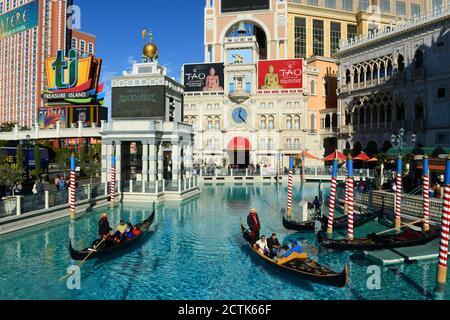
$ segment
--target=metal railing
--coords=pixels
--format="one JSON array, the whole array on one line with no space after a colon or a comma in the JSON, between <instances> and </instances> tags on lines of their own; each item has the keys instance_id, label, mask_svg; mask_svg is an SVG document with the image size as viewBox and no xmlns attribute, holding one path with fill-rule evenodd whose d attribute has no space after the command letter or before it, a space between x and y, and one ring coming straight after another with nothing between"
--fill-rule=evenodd
<instances>
[{"instance_id":1,"label":"metal railing","mask_svg":"<svg viewBox=\"0 0 450 320\"><path fill-rule=\"evenodd\" d=\"M0 201L0 217L5 217L13 215L16 215L17 206L17 202L15 197L7 197Z\"/></svg>"},{"instance_id":2,"label":"metal railing","mask_svg":"<svg viewBox=\"0 0 450 320\"><path fill-rule=\"evenodd\" d=\"M45 209L45 194L43 193L39 193L37 194L29 195L21 197L21 213L27 213L40 210Z\"/></svg>"},{"instance_id":3,"label":"metal railing","mask_svg":"<svg viewBox=\"0 0 450 320\"><path fill-rule=\"evenodd\" d=\"M65 205L69 203L69 199L68 190L63 190L65 191L61 191L49 192L49 207L53 207L58 206Z\"/></svg>"}]
</instances>

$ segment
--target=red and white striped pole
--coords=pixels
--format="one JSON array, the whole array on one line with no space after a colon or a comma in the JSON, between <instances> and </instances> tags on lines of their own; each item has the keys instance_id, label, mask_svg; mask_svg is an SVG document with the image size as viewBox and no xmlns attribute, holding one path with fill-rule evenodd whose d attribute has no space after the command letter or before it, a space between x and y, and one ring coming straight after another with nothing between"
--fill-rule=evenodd
<instances>
[{"instance_id":1,"label":"red and white striped pole","mask_svg":"<svg viewBox=\"0 0 450 320\"><path fill-rule=\"evenodd\" d=\"M112 155L111 175L110 192L110 207L113 209L115 205L115 191L116 173L116 159L115 155Z\"/></svg>"},{"instance_id":2,"label":"red and white striped pole","mask_svg":"<svg viewBox=\"0 0 450 320\"><path fill-rule=\"evenodd\" d=\"M292 212L293 194L293 177L294 159L292 158L290 158L289 170L288 185L288 192L287 207L287 211L288 217L291 217L292 216Z\"/></svg>"},{"instance_id":3,"label":"red and white striped pole","mask_svg":"<svg viewBox=\"0 0 450 320\"><path fill-rule=\"evenodd\" d=\"M401 219L402 199L402 184L403 166L403 162L401 158L402 157L400 157L397 162L396 186L395 207L395 228L400 228L401 226Z\"/></svg>"},{"instance_id":4,"label":"red and white striped pole","mask_svg":"<svg viewBox=\"0 0 450 320\"><path fill-rule=\"evenodd\" d=\"M424 218L423 231L427 233L430 229L430 180L429 161L427 157L428 156L425 156L423 163L423 178L424 182L423 189L423 202Z\"/></svg>"},{"instance_id":5,"label":"red and white striped pole","mask_svg":"<svg viewBox=\"0 0 450 320\"><path fill-rule=\"evenodd\" d=\"M348 194L349 194L348 189L348 177L347 175L345 182L345 192L344 207L344 211L345 215L348 215L348 205L349 201Z\"/></svg>"},{"instance_id":6,"label":"red and white striped pole","mask_svg":"<svg viewBox=\"0 0 450 320\"><path fill-rule=\"evenodd\" d=\"M69 193L70 216L70 219L73 220L76 218L76 208L75 201L76 203L76 198L75 171L75 157L72 153L70 161L70 167L71 171L70 172Z\"/></svg>"},{"instance_id":7,"label":"red and white striped pole","mask_svg":"<svg viewBox=\"0 0 450 320\"><path fill-rule=\"evenodd\" d=\"M440 247L439 262L437 273L437 280L436 293L440 294L444 294L447 277L447 265L449 248L448 248L450 232L450 155L446 162L446 168L444 184L445 184L444 194L443 209L442 226Z\"/></svg>"},{"instance_id":8,"label":"red and white striped pole","mask_svg":"<svg viewBox=\"0 0 450 320\"><path fill-rule=\"evenodd\" d=\"M338 161L336 158L333 163L332 182L331 188L330 203L329 208L328 225L327 232L330 237L333 233L333 230L334 218L336 202L337 190L337 181L338 165Z\"/></svg>"},{"instance_id":9,"label":"red and white striped pole","mask_svg":"<svg viewBox=\"0 0 450 320\"><path fill-rule=\"evenodd\" d=\"M348 239L353 241L354 237L354 188L353 167L353 161L350 157L347 162L347 166L348 176L347 181L348 185L347 189L348 197Z\"/></svg>"}]
</instances>

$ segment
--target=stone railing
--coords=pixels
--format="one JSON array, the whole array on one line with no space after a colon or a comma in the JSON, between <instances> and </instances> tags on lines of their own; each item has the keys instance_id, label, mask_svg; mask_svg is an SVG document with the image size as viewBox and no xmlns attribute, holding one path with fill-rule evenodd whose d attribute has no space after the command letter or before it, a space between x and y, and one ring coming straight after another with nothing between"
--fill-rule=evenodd
<instances>
[{"instance_id":1,"label":"stone railing","mask_svg":"<svg viewBox=\"0 0 450 320\"><path fill-rule=\"evenodd\" d=\"M425 15L421 15L420 17L408 18L403 17L391 22L390 26L386 27L386 29L381 32L377 31L363 36L359 36L350 40L342 40L339 51L341 52L351 48L366 44L374 40L379 40L416 27L419 27L435 20L450 15L450 4L447 8L443 7L440 9L436 9L432 12Z\"/></svg>"},{"instance_id":2,"label":"stone railing","mask_svg":"<svg viewBox=\"0 0 450 320\"><path fill-rule=\"evenodd\" d=\"M19 216L25 214L54 208L64 206L69 206L69 194L67 188L66 190L54 192L55 191L46 191L42 193L20 196L13 196L4 198L0 203L0 218L11 216ZM79 187L76 191L76 201L77 203L89 200L93 200L107 196L109 196L110 188L109 190L109 184L90 184ZM116 187L116 193L118 190Z\"/></svg>"},{"instance_id":3,"label":"stone railing","mask_svg":"<svg viewBox=\"0 0 450 320\"><path fill-rule=\"evenodd\" d=\"M192 177L179 180L170 180L148 181L141 181L131 180L125 183L123 183L122 192L130 194L144 194L157 196L168 192L183 193L198 189L199 185L198 176L194 176Z\"/></svg>"}]
</instances>

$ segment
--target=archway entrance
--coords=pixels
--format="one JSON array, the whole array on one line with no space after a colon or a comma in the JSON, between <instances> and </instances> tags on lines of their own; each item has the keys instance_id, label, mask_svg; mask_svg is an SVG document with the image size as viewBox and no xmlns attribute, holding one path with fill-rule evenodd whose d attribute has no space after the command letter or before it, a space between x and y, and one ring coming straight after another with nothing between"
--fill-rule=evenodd
<instances>
[{"instance_id":1,"label":"archway entrance","mask_svg":"<svg viewBox=\"0 0 450 320\"><path fill-rule=\"evenodd\" d=\"M243 169L247 168L250 163L250 151L252 147L250 142L247 138L241 137L237 137L232 139L229 143L227 148L230 161L230 165L234 167L239 169Z\"/></svg>"}]
</instances>

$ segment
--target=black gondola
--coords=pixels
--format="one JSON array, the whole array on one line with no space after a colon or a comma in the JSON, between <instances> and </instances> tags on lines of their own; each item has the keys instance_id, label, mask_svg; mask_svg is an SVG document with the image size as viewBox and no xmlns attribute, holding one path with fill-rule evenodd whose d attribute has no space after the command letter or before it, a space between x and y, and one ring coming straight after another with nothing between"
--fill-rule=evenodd
<instances>
[{"instance_id":1,"label":"black gondola","mask_svg":"<svg viewBox=\"0 0 450 320\"><path fill-rule=\"evenodd\" d=\"M287 272L301 279L324 285L327 285L337 287L345 287L348 282L348 269L346 265L342 273L337 273L327 268L322 266L315 261L308 258L305 253L304 258L296 258L289 260L287 258L285 262L281 261L277 262L264 255L262 255L253 247L249 231L244 227L241 220L241 228L244 239L247 241L250 248L253 253L261 258L270 265L276 268Z\"/></svg>"},{"instance_id":2,"label":"black gondola","mask_svg":"<svg viewBox=\"0 0 450 320\"><path fill-rule=\"evenodd\" d=\"M322 247L341 251L370 251L408 247L426 244L440 237L440 228L433 228L427 232L417 231L411 228L408 228L398 234L384 235L370 234L365 238L360 238L352 240L344 239L333 240L328 238L324 231L319 232L318 237L318 242Z\"/></svg>"},{"instance_id":3,"label":"black gondola","mask_svg":"<svg viewBox=\"0 0 450 320\"><path fill-rule=\"evenodd\" d=\"M132 247L139 243L145 238L148 233L149 229L152 224L154 220L155 214L155 208L150 217L138 224L133 227L141 231L139 235L131 240L125 241L115 246L105 246L102 248L97 250L91 254L92 248L86 248L80 251L75 250L72 245L71 240L69 246L71 258L76 261L80 261L85 259L90 260L94 259L115 253Z\"/></svg>"},{"instance_id":4,"label":"black gondola","mask_svg":"<svg viewBox=\"0 0 450 320\"><path fill-rule=\"evenodd\" d=\"M283 225L287 230L304 231L315 231L315 221L301 222L289 219L288 220L284 214L283 219ZM371 221L384 215L384 208L382 208L377 211L370 211L364 214L362 213L356 213L354 216L354 227L359 227L364 225ZM343 230L347 229L348 225L348 216L343 216L334 219L333 230ZM328 224L328 217L323 217L319 219L322 225L322 228Z\"/></svg>"}]
</instances>

